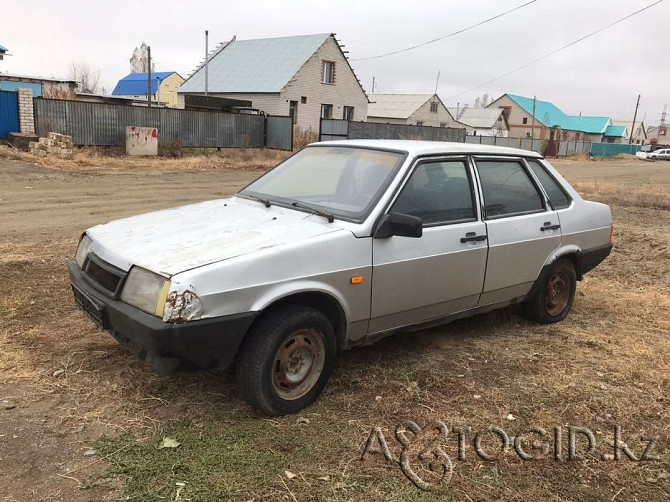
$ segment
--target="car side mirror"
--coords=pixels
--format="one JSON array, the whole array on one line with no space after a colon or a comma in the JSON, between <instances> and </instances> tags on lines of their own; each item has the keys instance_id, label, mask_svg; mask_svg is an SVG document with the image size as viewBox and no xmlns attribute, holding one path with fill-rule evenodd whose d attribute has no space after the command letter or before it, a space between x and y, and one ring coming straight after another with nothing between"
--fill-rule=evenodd
<instances>
[{"instance_id":1,"label":"car side mirror","mask_svg":"<svg viewBox=\"0 0 670 502\"><path fill-rule=\"evenodd\" d=\"M392 236L400 236L405 237L418 238L422 236L423 228L422 218L400 213L391 213L383 216L374 234L374 238L384 238Z\"/></svg>"}]
</instances>

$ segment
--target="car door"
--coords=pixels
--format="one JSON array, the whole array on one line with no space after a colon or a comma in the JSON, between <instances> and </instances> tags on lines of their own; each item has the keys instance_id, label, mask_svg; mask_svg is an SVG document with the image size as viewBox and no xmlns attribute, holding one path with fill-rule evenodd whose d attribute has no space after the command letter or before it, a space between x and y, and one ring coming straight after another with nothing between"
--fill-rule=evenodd
<instances>
[{"instance_id":1,"label":"car door","mask_svg":"<svg viewBox=\"0 0 670 502\"><path fill-rule=\"evenodd\" d=\"M478 304L482 306L522 297L529 291L546 261L560 245L561 239L560 222L557 214L550 206L527 165L521 158L487 157L475 157L476 171L480 182L489 247L485 284Z\"/></svg>"},{"instance_id":2,"label":"car door","mask_svg":"<svg viewBox=\"0 0 670 502\"><path fill-rule=\"evenodd\" d=\"M372 333L431 320L453 313L476 307L483 287L487 253L486 225L481 221L472 168L465 157L447 157L439 159L426 159L418 161L387 212L419 216L423 221L423 235L418 238L395 236L373 239L373 274L371 316L368 332Z\"/></svg>"},{"instance_id":3,"label":"car door","mask_svg":"<svg viewBox=\"0 0 670 502\"><path fill-rule=\"evenodd\" d=\"M666 160L670 160L670 150L666 149L664 149L660 151L658 156L660 160L661 159Z\"/></svg>"}]
</instances>

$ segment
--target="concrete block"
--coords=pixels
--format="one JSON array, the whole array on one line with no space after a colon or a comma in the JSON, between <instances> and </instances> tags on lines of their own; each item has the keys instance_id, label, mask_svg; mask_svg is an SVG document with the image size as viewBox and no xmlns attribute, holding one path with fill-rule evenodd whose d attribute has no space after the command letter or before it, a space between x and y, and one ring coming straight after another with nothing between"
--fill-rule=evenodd
<instances>
[{"instance_id":1,"label":"concrete block","mask_svg":"<svg viewBox=\"0 0 670 502\"><path fill-rule=\"evenodd\" d=\"M156 156L158 153L158 129L156 128L130 126L126 126L126 152L128 155L139 156Z\"/></svg>"}]
</instances>

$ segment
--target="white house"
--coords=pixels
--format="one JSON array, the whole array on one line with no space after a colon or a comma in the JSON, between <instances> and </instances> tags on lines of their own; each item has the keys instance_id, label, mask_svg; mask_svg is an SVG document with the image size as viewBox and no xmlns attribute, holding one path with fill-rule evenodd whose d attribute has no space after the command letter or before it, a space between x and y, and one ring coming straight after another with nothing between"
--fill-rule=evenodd
<instances>
[{"instance_id":1,"label":"white house","mask_svg":"<svg viewBox=\"0 0 670 502\"><path fill-rule=\"evenodd\" d=\"M403 124L438 127L463 127L455 122L454 118L436 94L371 94L366 121L370 122L396 124Z\"/></svg>"},{"instance_id":2,"label":"white house","mask_svg":"<svg viewBox=\"0 0 670 502\"><path fill-rule=\"evenodd\" d=\"M269 115L292 116L295 124L303 129L319 130L320 118L330 118L352 120L365 120L367 116L368 98L333 33L250 40L233 40L218 47L209 58L207 88L209 96L252 101L252 106ZM205 67L201 64L178 90L178 107L183 108L186 94L205 95Z\"/></svg>"},{"instance_id":3,"label":"white house","mask_svg":"<svg viewBox=\"0 0 670 502\"><path fill-rule=\"evenodd\" d=\"M469 108L465 107L460 109L454 108L447 108L453 117L454 116L457 122L464 125L469 135L508 137L509 133L509 125L505 111L500 108Z\"/></svg>"}]
</instances>

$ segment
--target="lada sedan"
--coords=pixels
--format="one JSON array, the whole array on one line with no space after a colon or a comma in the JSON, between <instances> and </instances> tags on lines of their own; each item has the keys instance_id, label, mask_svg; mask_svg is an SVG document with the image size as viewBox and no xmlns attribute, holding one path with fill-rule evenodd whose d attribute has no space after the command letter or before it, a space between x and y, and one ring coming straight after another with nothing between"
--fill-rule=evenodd
<instances>
[{"instance_id":1,"label":"lada sedan","mask_svg":"<svg viewBox=\"0 0 670 502\"><path fill-rule=\"evenodd\" d=\"M329 380L339 350L373 342L386 335L428 327L521 302L527 318L540 323L561 322L569 313L575 296L576 282L608 256L612 247L612 220L609 206L584 200L544 158L531 151L471 144L381 140L360 140L315 143L299 151L231 197L135 216L92 227L83 234L74 258L68 265L75 300L84 312L128 349L163 374L235 366L239 391L252 406L271 416L296 412L314 401Z\"/></svg>"}]
</instances>

